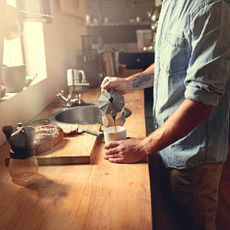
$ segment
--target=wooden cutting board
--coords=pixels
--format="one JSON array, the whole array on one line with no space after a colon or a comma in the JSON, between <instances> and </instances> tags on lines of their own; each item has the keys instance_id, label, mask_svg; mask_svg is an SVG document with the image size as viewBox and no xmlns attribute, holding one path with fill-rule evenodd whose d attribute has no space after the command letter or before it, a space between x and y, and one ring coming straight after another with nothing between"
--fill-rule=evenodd
<instances>
[{"instance_id":1,"label":"wooden cutting board","mask_svg":"<svg viewBox=\"0 0 230 230\"><path fill-rule=\"evenodd\" d=\"M92 163L95 156L94 151L98 137L91 134L84 133L71 137L65 137L51 150L43 153L36 156L38 161L39 165L43 166L46 165L65 165L84 164L88 164ZM79 127L90 130L99 131L100 129L100 124L96 124L92 125L82 125ZM65 132L69 132L72 130L76 129L79 125L67 126L59 125ZM5 162L8 166L9 161L9 157L5 158Z\"/></svg>"}]
</instances>

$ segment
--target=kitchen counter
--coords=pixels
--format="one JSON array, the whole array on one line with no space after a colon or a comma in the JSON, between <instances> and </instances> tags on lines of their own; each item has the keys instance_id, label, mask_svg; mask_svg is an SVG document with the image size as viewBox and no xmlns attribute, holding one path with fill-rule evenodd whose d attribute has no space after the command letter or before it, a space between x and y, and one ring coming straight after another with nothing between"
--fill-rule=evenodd
<instances>
[{"instance_id":1,"label":"kitchen counter","mask_svg":"<svg viewBox=\"0 0 230 230\"><path fill-rule=\"evenodd\" d=\"M51 166L40 166L39 171L44 177L41 182L29 187L22 187L12 183L9 175L7 166L5 166L4 159L7 155L10 147L6 144L0 148L0 209L1 213L0 218L0 230L11 230L50 230L101 229L110 229L125 230L130 229L145 230L152 229L150 184L149 177L148 164L144 162L136 164L113 164L103 159L104 155L104 144L103 139L98 139L95 151L95 159L92 165ZM143 90L135 90L126 95L126 107L132 111L132 115L127 120L125 124L128 136L133 137L140 138L145 136L144 107L144 97ZM91 89L83 94L83 99L92 101L96 101L99 94L99 90ZM55 110L52 104L41 113L37 118L47 115Z\"/></svg>"}]
</instances>

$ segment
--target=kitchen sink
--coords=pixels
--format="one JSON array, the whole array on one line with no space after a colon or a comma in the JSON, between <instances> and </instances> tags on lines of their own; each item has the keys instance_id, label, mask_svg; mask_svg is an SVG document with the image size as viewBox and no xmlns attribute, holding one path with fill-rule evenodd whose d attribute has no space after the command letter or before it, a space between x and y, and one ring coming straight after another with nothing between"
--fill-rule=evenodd
<instances>
[{"instance_id":1,"label":"kitchen sink","mask_svg":"<svg viewBox=\"0 0 230 230\"><path fill-rule=\"evenodd\" d=\"M61 110L52 115L51 114L50 120L56 122L68 123L73 124L77 123L78 124L95 124L97 123L102 124L102 117L101 113L99 109L96 105L87 105L85 106L73 107Z\"/></svg>"},{"instance_id":2,"label":"kitchen sink","mask_svg":"<svg viewBox=\"0 0 230 230\"><path fill-rule=\"evenodd\" d=\"M98 105L85 105L87 106L74 107L63 109L55 113L50 116L50 120L54 122L58 122L72 124L102 124L102 116L101 112L97 106ZM130 117L131 112L129 109L125 108L124 111L126 119L129 115Z\"/></svg>"}]
</instances>

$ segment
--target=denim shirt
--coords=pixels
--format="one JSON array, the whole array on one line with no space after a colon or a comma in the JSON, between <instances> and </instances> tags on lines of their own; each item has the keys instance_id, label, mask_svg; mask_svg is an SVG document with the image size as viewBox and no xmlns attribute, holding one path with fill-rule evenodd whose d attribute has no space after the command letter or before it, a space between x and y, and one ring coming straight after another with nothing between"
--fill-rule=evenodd
<instances>
[{"instance_id":1,"label":"denim shirt","mask_svg":"<svg viewBox=\"0 0 230 230\"><path fill-rule=\"evenodd\" d=\"M192 100L215 107L210 116L195 128L187 135L159 152L166 166L179 169L190 168L207 163L224 162L226 158L228 146L228 127L230 88L229 78L230 72L230 0L166 0L162 2L162 7L156 39L155 56L155 63L156 69L154 87L154 106L153 110L155 127L161 126L168 118L180 105L186 99Z\"/></svg>"}]
</instances>

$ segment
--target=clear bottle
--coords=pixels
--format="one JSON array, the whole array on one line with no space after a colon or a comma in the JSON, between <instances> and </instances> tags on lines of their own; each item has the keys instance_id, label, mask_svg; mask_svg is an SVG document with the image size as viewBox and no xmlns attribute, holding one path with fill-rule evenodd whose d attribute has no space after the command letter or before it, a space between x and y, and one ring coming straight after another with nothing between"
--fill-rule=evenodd
<instances>
[{"instance_id":1,"label":"clear bottle","mask_svg":"<svg viewBox=\"0 0 230 230\"><path fill-rule=\"evenodd\" d=\"M35 180L38 173L39 169L38 163L36 157L32 154L33 155L23 154L19 154L16 156L17 154L12 154L11 152L11 157L9 163L9 173L12 178L12 181L16 184L24 186L26 186L30 184L33 184Z\"/></svg>"}]
</instances>

